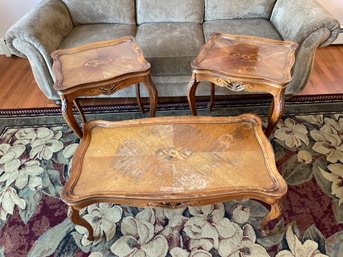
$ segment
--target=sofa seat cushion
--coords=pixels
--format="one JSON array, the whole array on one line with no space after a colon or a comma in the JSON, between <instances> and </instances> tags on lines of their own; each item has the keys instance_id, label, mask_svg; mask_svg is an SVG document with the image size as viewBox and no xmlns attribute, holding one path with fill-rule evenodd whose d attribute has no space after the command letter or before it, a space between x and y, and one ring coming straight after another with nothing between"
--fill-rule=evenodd
<instances>
[{"instance_id":1,"label":"sofa seat cushion","mask_svg":"<svg viewBox=\"0 0 343 257\"><path fill-rule=\"evenodd\" d=\"M149 23L147 24L143 24L138 26L136 37L137 44L140 46L146 59L150 62L152 67L151 70L152 75L191 75L190 63L197 55L201 46L204 44L204 40L202 26L196 23Z\"/></svg>"},{"instance_id":2,"label":"sofa seat cushion","mask_svg":"<svg viewBox=\"0 0 343 257\"><path fill-rule=\"evenodd\" d=\"M136 25L116 24L95 24L91 25L85 25L79 26L74 28L71 32L63 41L59 48L61 49L66 48L70 48L79 46L85 44L94 42L110 40L121 37L126 36L135 36L136 32Z\"/></svg>"},{"instance_id":3,"label":"sofa seat cushion","mask_svg":"<svg viewBox=\"0 0 343 257\"><path fill-rule=\"evenodd\" d=\"M203 25L204 33L206 40L207 40L212 32L220 32L228 34L234 34L247 35L261 37L269 38L271 39L282 40L280 35L270 21L265 19L232 19L234 20L210 21L206 21Z\"/></svg>"}]
</instances>

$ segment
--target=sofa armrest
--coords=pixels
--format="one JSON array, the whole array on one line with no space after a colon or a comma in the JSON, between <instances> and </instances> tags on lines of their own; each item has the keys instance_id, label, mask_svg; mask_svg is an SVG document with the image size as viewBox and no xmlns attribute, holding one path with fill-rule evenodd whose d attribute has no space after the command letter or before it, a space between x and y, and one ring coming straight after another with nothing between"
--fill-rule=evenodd
<instances>
[{"instance_id":1,"label":"sofa armrest","mask_svg":"<svg viewBox=\"0 0 343 257\"><path fill-rule=\"evenodd\" d=\"M314 0L277 0L270 19L284 40L292 40L298 43L299 47L312 33L319 33L323 35L316 38L321 38L321 42L317 46L322 47L330 44L338 37L340 29L340 24L333 16Z\"/></svg>"},{"instance_id":2,"label":"sofa armrest","mask_svg":"<svg viewBox=\"0 0 343 257\"><path fill-rule=\"evenodd\" d=\"M50 53L58 48L65 36L69 34L73 27L72 21L68 9L62 1L58 0L50 0L48 1L44 1L17 22L6 32L5 39L10 50L16 55L23 57L27 56L27 52L21 51L16 47L14 41L19 41L24 43L28 43L38 50L43 57L47 60L50 60Z\"/></svg>"}]
</instances>

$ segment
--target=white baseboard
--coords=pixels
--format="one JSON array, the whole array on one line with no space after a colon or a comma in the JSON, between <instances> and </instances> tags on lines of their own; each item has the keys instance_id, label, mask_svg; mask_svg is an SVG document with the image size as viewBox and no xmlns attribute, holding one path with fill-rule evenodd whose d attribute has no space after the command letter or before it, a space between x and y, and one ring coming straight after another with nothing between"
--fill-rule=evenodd
<instances>
[{"instance_id":1,"label":"white baseboard","mask_svg":"<svg viewBox=\"0 0 343 257\"><path fill-rule=\"evenodd\" d=\"M5 56L10 57L11 55L11 54L5 43L4 38L0 38L0 55L7 55Z\"/></svg>"},{"instance_id":2,"label":"white baseboard","mask_svg":"<svg viewBox=\"0 0 343 257\"><path fill-rule=\"evenodd\" d=\"M343 44L343 29L342 27L341 32L338 37L332 44Z\"/></svg>"}]
</instances>

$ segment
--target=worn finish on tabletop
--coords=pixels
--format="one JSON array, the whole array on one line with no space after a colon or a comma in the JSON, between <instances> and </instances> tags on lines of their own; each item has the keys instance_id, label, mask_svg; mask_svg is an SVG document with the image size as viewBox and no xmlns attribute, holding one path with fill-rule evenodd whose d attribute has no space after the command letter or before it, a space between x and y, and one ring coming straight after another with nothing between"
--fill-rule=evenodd
<instances>
[{"instance_id":1,"label":"worn finish on tabletop","mask_svg":"<svg viewBox=\"0 0 343 257\"><path fill-rule=\"evenodd\" d=\"M163 117L116 122L98 121L93 121L86 123L82 140L74 155L71 170L70 178L63 190L61 197L71 208L70 215L74 223L82 225L88 229L90 238L93 236L92 229L84 225L84 221L78 218L78 210L96 202L109 202L144 207L157 207L174 208L186 206L203 205L235 199L251 198L265 202L271 206L271 211L264 219L261 225L266 232L268 222L280 215L278 200L287 192L287 185L276 169L272 147L262 131L261 120L256 116L249 113L235 117Z\"/></svg>"},{"instance_id":2,"label":"worn finish on tabletop","mask_svg":"<svg viewBox=\"0 0 343 257\"><path fill-rule=\"evenodd\" d=\"M73 102L80 112L83 123L87 121L83 115L82 110L77 98L81 96L87 96L110 95L121 89L129 86L135 84L136 88L138 105L142 112L144 111L141 103L139 85L140 82L144 83L149 93L150 103L150 116L155 116L157 100L157 91L150 77L150 64L145 60L141 50L135 42L134 37L124 37L118 39L102 42L93 43L70 49L59 50L52 52L52 57L54 61L53 68L56 80L54 87L60 95L62 103L62 114L69 125L80 138L82 137L82 130L77 123L72 111Z\"/></svg>"},{"instance_id":3,"label":"worn finish on tabletop","mask_svg":"<svg viewBox=\"0 0 343 257\"><path fill-rule=\"evenodd\" d=\"M273 95L273 101L269 111L268 125L265 132L268 137L283 113L284 103L284 93L287 85L291 79L291 70L295 59L294 54L297 44L290 41L283 41L247 36L234 35L219 33L212 33L208 41L204 44L195 60L191 63L192 69L192 78L188 86L188 99L191 109L193 115L197 115L195 99L195 95L198 84L202 81L211 81L211 98L209 106L211 111L213 107L215 89L215 85L227 88L232 91L266 92Z\"/></svg>"}]
</instances>

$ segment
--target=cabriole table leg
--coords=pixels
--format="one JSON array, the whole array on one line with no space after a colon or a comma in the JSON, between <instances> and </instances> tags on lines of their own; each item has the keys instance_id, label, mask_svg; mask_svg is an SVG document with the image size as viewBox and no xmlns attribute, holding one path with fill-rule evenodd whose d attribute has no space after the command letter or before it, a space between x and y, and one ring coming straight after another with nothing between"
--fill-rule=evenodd
<instances>
[{"instance_id":1,"label":"cabriole table leg","mask_svg":"<svg viewBox=\"0 0 343 257\"><path fill-rule=\"evenodd\" d=\"M67 123L73 130L78 136L80 138L82 138L83 134L83 133L76 120L72 112L73 102L68 99L63 95L61 95L62 107L62 114Z\"/></svg>"},{"instance_id":2,"label":"cabriole table leg","mask_svg":"<svg viewBox=\"0 0 343 257\"><path fill-rule=\"evenodd\" d=\"M196 102L195 95L196 89L200 82L193 78L191 78L193 79L189 82L187 90L187 94L188 102L190 106L191 112L193 116L197 116Z\"/></svg>"},{"instance_id":3,"label":"cabriole table leg","mask_svg":"<svg viewBox=\"0 0 343 257\"><path fill-rule=\"evenodd\" d=\"M213 110L214 105L215 91L215 84L211 82L211 88L210 97L210 101L208 107L209 107L209 111L212 112Z\"/></svg>"},{"instance_id":4,"label":"cabriole table leg","mask_svg":"<svg viewBox=\"0 0 343 257\"><path fill-rule=\"evenodd\" d=\"M273 95L273 99L270 108L268 118L268 125L266 129L265 130L265 134L267 137L271 137L270 136L281 117L284 111L284 107L285 103L284 93L285 89L280 89L280 91L275 95Z\"/></svg>"},{"instance_id":5,"label":"cabriole table leg","mask_svg":"<svg viewBox=\"0 0 343 257\"><path fill-rule=\"evenodd\" d=\"M145 78L145 79L144 83L147 89L149 94L150 112L150 117L155 117L156 115L157 104L158 96L156 88L149 74Z\"/></svg>"},{"instance_id":6,"label":"cabriole table leg","mask_svg":"<svg viewBox=\"0 0 343 257\"><path fill-rule=\"evenodd\" d=\"M281 214L281 210L279 200L276 200L275 202L271 204L271 207L269 212L263 219L261 223L261 228L262 234L263 236L267 236L269 232L268 223L273 220L274 220L280 216Z\"/></svg>"},{"instance_id":7,"label":"cabriole table leg","mask_svg":"<svg viewBox=\"0 0 343 257\"><path fill-rule=\"evenodd\" d=\"M79 212L80 211L76 209L71 206L69 206L68 209L68 216L72 222L73 224L82 226L83 227L88 231L88 235L87 240L92 241L94 240L94 235L92 226L84 219L80 217Z\"/></svg>"},{"instance_id":8,"label":"cabriole table leg","mask_svg":"<svg viewBox=\"0 0 343 257\"><path fill-rule=\"evenodd\" d=\"M144 106L142 105L140 91L140 83L136 83L135 85L136 93L136 98L139 109L140 110L143 115L144 113Z\"/></svg>"}]
</instances>

